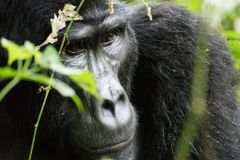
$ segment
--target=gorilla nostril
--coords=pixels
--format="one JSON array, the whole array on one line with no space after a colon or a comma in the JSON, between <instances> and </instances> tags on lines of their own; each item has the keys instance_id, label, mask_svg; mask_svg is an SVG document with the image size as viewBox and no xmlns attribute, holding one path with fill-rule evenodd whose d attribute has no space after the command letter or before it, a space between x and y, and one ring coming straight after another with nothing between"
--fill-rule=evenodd
<instances>
[{"instance_id":1,"label":"gorilla nostril","mask_svg":"<svg viewBox=\"0 0 240 160\"><path fill-rule=\"evenodd\" d=\"M108 110L114 115L115 111L114 112L115 104L110 100L106 99L104 100L102 105L103 109Z\"/></svg>"},{"instance_id":2,"label":"gorilla nostril","mask_svg":"<svg viewBox=\"0 0 240 160\"><path fill-rule=\"evenodd\" d=\"M126 98L125 94L122 94L118 97L117 102L125 102Z\"/></svg>"}]
</instances>

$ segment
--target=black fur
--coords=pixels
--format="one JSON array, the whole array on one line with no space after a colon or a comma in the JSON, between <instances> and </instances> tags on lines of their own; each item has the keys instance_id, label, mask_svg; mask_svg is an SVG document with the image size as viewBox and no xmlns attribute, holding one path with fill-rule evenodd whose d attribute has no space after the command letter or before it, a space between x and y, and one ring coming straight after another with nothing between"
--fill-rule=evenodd
<instances>
[{"instance_id":1,"label":"black fur","mask_svg":"<svg viewBox=\"0 0 240 160\"><path fill-rule=\"evenodd\" d=\"M145 5L129 6L115 2L115 15L125 17L129 31L129 50L133 52L121 62L118 77L136 111L138 119L135 125L136 131L135 143L119 156L111 156L116 159L157 160L164 160L173 159L177 142L181 133L183 124L190 106L193 65L194 58L202 51L196 52L198 45L198 40L201 35L207 35L209 40L207 44L209 51L209 65L207 102L208 106L207 113L201 121L195 141L192 145L192 154L190 159L208 159L235 160L240 159L240 149L239 134L240 116L238 107L235 100L234 85L235 77L227 47L222 37L209 28L205 32L200 28L205 22L182 7L168 3L153 5L152 9L153 21L150 22ZM27 159L33 127L43 96L36 93L38 86L25 82L13 90L0 105L0 159L6 160ZM65 3L71 3L76 5L80 2L73 0L39 0L35 1L29 0L7 0L0 3L0 37L4 37L21 44L27 39L37 44L41 44L51 31L49 20L58 10L63 8ZM68 129L73 110L65 106L71 103L68 99L64 99L55 92L51 92L41 124L34 152L34 159L54 160L79 159L95 159L100 158L74 149ZM80 12L84 19L84 23L97 26L109 17L107 0L87 0ZM0 47L0 64L4 65L7 58L4 50ZM123 131L119 131L120 136Z\"/></svg>"}]
</instances>

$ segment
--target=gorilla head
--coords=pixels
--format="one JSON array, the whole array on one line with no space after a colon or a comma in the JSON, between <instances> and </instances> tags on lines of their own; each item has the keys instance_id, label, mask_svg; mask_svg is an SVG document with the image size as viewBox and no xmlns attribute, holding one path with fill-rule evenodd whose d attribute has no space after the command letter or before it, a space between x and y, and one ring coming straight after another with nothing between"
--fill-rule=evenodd
<instances>
[{"instance_id":1,"label":"gorilla head","mask_svg":"<svg viewBox=\"0 0 240 160\"><path fill-rule=\"evenodd\" d=\"M80 13L84 20L75 22L70 30L68 38L70 42L65 48L62 58L63 63L67 66L91 71L96 78L98 88L102 101L100 102L84 92L80 90L78 92L85 105L85 112L79 114L72 103L67 102L67 100L55 101L56 95L51 96L49 100L49 107L55 111L60 109L67 113L68 122L64 128L64 131L68 138L66 144L73 147L72 149L76 151L80 155L85 158L104 156L108 155L115 159L124 159L128 158L133 159L133 140L135 136L136 121L136 117L134 109L128 98L130 91L130 85L135 64L137 63L137 42L133 31L128 22L124 6L120 4L115 5L116 14L110 16L108 10L108 5L104 0L97 3L90 1L85 3ZM64 30L58 34L60 38L66 32ZM49 123L53 124L60 120L58 118ZM56 104L51 104L52 101ZM54 132L55 128L50 133ZM66 123L65 121L60 123Z\"/></svg>"},{"instance_id":2,"label":"gorilla head","mask_svg":"<svg viewBox=\"0 0 240 160\"><path fill-rule=\"evenodd\" d=\"M84 3L79 13L84 20L75 21L68 35L68 42L60 58L66 66L90 71L94 74L102 101L98 100L79 88L75 87L76 91L83 101L86 110L80 114L70 99L61 97L58 93L51 91L46 105L37 138L36 147L34 151L34 159L76 159L80 160L99 159L106 157L122 160L161 159L172 159L175 153L176 144L181 132L183 123L190 106L191 87L193 63L196 52L198 36L202 34L207 34L209 38L208 46L210 55L209 73L208 103L208 118L202 120L195 142L188 142L193 144L192 159L203 159L208 157L205 146L209 140L213 146L216 159L239 158L240 145L236 137L239 127L235 125L239 119L239 112L235 102L232 87L234 77L227 49L220 36L210 29L205 33L200 32L201 19L179 6L165 3L152 6L152 22L148 18L146 7L142 5L130 6L114 1L114 14L108 14L108 0L89 0ZM0 112L4 117L1 123L1 131L0 148L0 158L5 160L12 159L26 159L31 139L31 134L44 94L37 94L39 85L27 82L23 82L14 89L0 105ZM0 35L21 44L26 39L40 45L51 32L50 23L50 18L67 3L78 5L79 1L71 0L40 0L36 1L28 0L8 0L0 3ZM56 74L56 77L74 86L66 77ZM59 39L64 36L65 28L58 33ZM0 57L1 65L6 59L6 54Z\"/></svg>"}]
</instances>

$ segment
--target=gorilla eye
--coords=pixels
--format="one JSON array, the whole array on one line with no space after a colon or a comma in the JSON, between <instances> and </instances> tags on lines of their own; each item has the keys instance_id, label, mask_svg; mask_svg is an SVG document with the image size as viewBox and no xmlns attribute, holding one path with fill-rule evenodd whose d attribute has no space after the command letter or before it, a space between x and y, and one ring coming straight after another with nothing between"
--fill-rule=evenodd
<instances>
[{"instance_id":1,"label":"gorilla eye","mask_svg":"<svg viewBox=\"0 0 240 160\"><path fill-rule=\"evenodd\" d=\"M109 31L103 40L103 45L106 46L111 44L115 39L118 34L117 32L111 31L110 32Z\"/></svg>"},{"instance_id":2,"label":"gorilla eye","mask_svg":"<svg viewBox=\"0 0 240 160\"><path fill-rule=\"evenodd\" d=\"M76 42L70 42L70 44L66 45L65 49L65 53L69 55L73 56L77 54L81 53L85 51L85 47L80 43Z\"/></svg>"}]
</instances>

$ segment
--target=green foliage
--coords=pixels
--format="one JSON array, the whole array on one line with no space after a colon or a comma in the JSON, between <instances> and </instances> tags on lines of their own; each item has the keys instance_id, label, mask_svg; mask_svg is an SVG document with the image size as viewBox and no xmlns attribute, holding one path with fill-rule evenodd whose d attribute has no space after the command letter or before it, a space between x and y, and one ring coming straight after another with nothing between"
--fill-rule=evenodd
<instances>
[{"instance_id":1,"label":"green foliage","mask_svg":"<svg viewBox=\"0 0 240 160\"><path fill-rule=\"evenodd\" d=\"M95 80L93 76L90 72L78 70L79 69L68 68L63 65L59 59L58 53L56 49L51 46L47 46L43 53L40 53L37 49L33 44L29 42L25 42L23 46L20 46L12 42L5 39L1 39L2 46L8 50L9 57L8 60L8 65L5 67L0 67L0 73L1 71L0 80L11 79L18 76L19 81L22 80L31 81L39 83L48 86L49 82L51 87L57 91L63 96L72 98L77 107L79 111L83 111L82 103L80 99L77 95L73 88L58 79L52 78L38 72L46 69L50 69L63 75L66 75L80 87L81 87L88 92L98 98L99 97ZM10 67L15 61L18 61L18 65L17 70ZM0 102L7 93L3 92L0 92ZM29 67L33 57L35 63L34 67Z\"/></svg>"},{"instance_id":2,"label":"green foliage","mask_svg":"<svg viewBox=\"0 0 240 160\"><path fill-rule=\"evenodd\" d=\"M33 56L34 56L36 61L38 61L40 56L40 53L34 47L30 42L26 41L23 46L20 46L3 38L1 41L2 46L8 50L8 56L9 54L8 63L9 67L14 61L19 60L25 60L29 59Z\"/></svg>"},{"instance_id":3,"label":"green foliage","mask_svg":"<svg viewBox=\"0 0 240 160\"><path fill-rule=\"evenodd\" d=\"M200 11L202 7L203 0L176 0L176 2L182 5L183 5L189 9L193 11Z\"/></svg>"},{"instance_id":4,"label":"green foliage","mask_svg":"<svg viewBox=\"0 0 240 160\"><path fill-rule=\"evenodd\" d=\"M228 39L228 43L229 42L232 55L233 59L235 61L235 65L234 63L236 69L239 70L240 70L240 33L239 33L232 31L225 31L225 34Z\"/></svg>"},{"instance_id":5,"label":"green foliage","mask_svg":"<svg viewBox=\"0 0 240 160\"><path fill-rule=\"evenodd\" d=\"M239 5L235 4L233 8L227 13L222 15L222 24L224 29L227 30L233 31L235 30L234 25L235 21L240 18L240 9Z\"/></svg>"}]
</instances>

